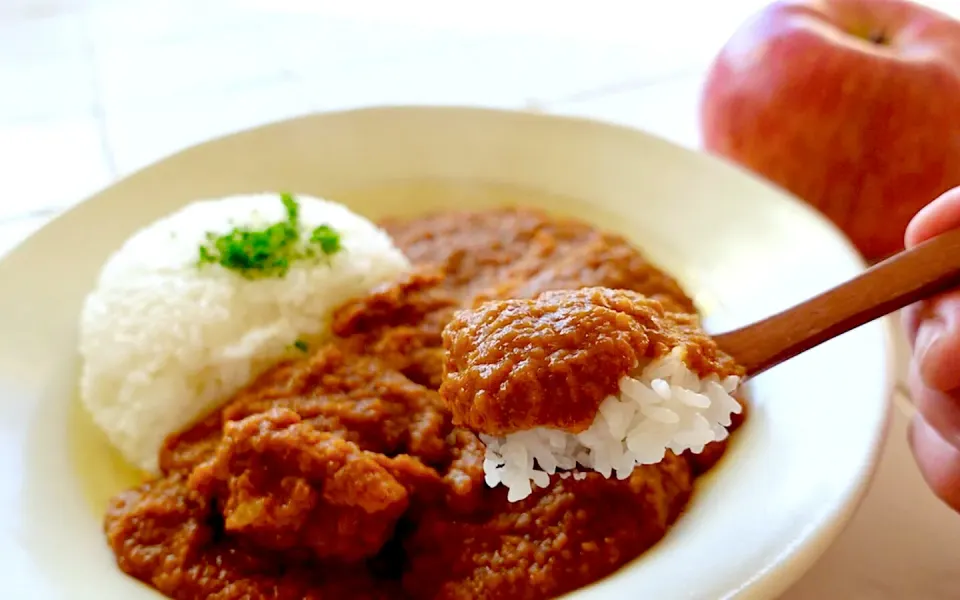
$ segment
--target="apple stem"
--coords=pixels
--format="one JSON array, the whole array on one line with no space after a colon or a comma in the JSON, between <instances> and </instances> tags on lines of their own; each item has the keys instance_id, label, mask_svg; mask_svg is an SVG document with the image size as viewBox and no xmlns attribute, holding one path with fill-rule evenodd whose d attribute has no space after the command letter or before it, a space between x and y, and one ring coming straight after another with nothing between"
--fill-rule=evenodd
<instances>
[{"instance_id":1,"label":"apple stem","mask_svg":"<svg viewBox=\"0 0 960 600\"><path fill-rule=\"evenodd\" d=\"M886 45L889 43L889 39L883 30L873 32L869 35L868 40L873 43L879 45Z\"/></svg>"}]
</instances>

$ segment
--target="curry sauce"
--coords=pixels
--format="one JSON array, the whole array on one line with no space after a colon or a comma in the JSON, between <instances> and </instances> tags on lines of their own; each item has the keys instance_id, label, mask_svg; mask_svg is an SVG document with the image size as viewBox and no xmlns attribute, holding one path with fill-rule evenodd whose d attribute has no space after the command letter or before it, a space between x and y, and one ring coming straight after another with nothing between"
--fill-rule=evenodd
<instances>
[{"instance_id":1,"label":"curry sauce","mask_svg":"<svg viewBox=\"0 0 960 600\"><path fill-rule=\"evenodd\" d=\"M658 541L682 512L691 495L695 476L718 458L724 445L715 444L698 457L668 455L660 464L639 467L624 481L589 472L583 479L558 479L519 502L507 502L505 489L485 486L483 469L484 447L475 433L457 426L439 393L446 358L442 333L457 311L491 300L534 297L546 291L600 286L638 292L679 314L694 315L693 304L673 279L656 268L623 239L576 221L556 219L532 210L504 209L480 212L453 212L383 224L416 267L408 277L342 307L334 318L335 339L301 358L278 364L193 428L169 437L160 456L161 476L113 498L105 519L106 536L121 569L174 599L262 599L537 599L557 596L609 575Z\"/></svg>"}]
</instances>

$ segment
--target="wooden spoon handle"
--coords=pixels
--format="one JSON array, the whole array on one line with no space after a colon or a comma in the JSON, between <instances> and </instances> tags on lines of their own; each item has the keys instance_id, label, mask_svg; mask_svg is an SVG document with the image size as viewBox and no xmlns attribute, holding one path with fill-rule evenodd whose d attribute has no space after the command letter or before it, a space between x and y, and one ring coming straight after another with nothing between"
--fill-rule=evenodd
<instances>
[{"instance_id":1,"label":"wooden spoon handle","mask_svg":"<svg viewBox=\"0 0 960 600\"><path fill-rule=\"evenodd\" d=\"M960 229L936 237L873 266L855 278L809 300L761 321L714 337L720 346L746 369L748 376L754 376L824 342L871 321L960 284Z\"/></svg>"}]
</instances>

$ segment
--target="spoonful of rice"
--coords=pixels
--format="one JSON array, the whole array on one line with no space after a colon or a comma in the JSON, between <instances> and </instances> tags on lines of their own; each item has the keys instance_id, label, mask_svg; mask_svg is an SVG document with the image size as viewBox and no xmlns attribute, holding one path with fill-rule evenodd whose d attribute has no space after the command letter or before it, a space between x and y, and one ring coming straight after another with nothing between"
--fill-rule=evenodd
<instances>
[{"instance_id":1,"label":"spoonful of rice","mask_svg":"<svg viewBox=\"0 0 960 600\"><path fill-rule=\"evenodd\" d=\"M484 466L487 485L506 485L510 502L532 494L533 486L546 487L552 476L583 478L590 471L626 479L637 465L660 463L667 452L700 454L709 443L725 440L734 417L744 409L736 394L743 381L861 325L960 284L960 231L953 231L891 257L849 281L789 309L742 328L712 337L703 331L696 315L673 312L657 300L630 291L599 288L550 291L533 298L492 301L456 314L443 333L446 362L440 394L450 408L456 425L477 431L487 448Z\"/></svg>"}]
</instances>

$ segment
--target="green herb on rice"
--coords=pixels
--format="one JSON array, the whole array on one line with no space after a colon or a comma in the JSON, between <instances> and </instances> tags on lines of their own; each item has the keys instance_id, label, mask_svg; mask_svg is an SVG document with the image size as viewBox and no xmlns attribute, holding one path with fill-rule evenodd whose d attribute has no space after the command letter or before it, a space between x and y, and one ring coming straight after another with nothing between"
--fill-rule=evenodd
<instances>
[{"instance_id":1,"label":"green herb on rice","mask_svg":"<svg viewBox=\"0 0 960 600\"><path fill-rule=\"evenodd\" d=\"M250 279L285 276L293 262L332 256L342 249L340 235L335 229L325 224L315 228L306 236L302 236L302 228L299 218L299 205L292 193L282 193L280 198L285 208L286 219L262 229L236 227L228 233L220 235L208 233L206 243L199 247L199 265L216 264Z\"/></svg>"},{"instance_id":2,"label":"green herb on rice","mask_svg":"<svg viewBox=\"0 0 960 600\"><path fill-rule=\"evenodd\" d=\"M308 343L301 339L297 339L293 344L293 347L298 350L305 353L308 352L309 348Z\"/></svg>"}]
</instances>

